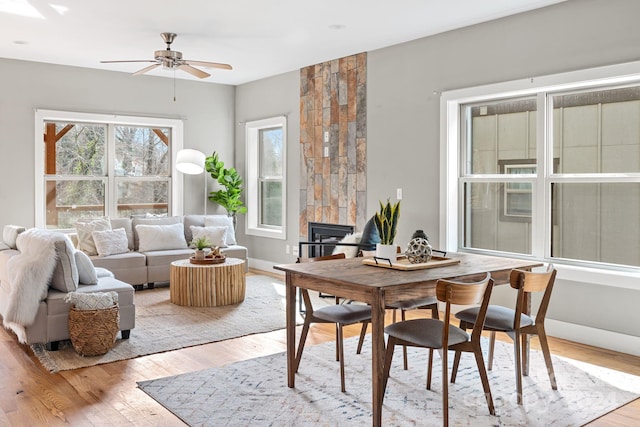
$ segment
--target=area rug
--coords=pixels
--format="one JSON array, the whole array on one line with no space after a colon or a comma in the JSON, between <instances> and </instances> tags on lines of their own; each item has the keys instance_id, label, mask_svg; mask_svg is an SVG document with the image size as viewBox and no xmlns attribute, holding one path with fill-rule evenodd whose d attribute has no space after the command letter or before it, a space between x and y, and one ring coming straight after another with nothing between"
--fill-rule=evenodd
<instances>
[{"instance_id":1,"label":"area rug","mask_svg":"<svg viewBox=\"0 0 640 427\"><path fill-rule=\"evenodd\" d=\"M190 426L371 426L370 346L359 355L354 354L358 338L349 338L345 346L346 393L340 393L339 365L335 360L335 343L326 343L306 348L296 379L296 387L290 390L286 384L286 355L282 353L200 371L137 383L142 390ZM489 415L474 360L471 354L463 354L456 383L449 386L450 426L580 426L638 397L640 393L640 378L615 371L559 357L552 357L559 387L557 391L552 390L541 353L532 349L530 376L523 378L524 406L516 403L512 345L497 341L493 370L488 373L497 416ZM427 350L409 348L409 370L403 371L401 351L398 347L384 400L382 426L441 426L442 422L440 360L436 354L434 365L435 372L431 391L425 389Z\"/></svg>"},{"instance_id":2,"label":"area rug","mask_svg":"<svg viewBox=\"0 0 640 427\"><path fill-rule=\"evenodd\" d=\"M169 301L169 286L139 291L135 293L136 315L136 324L128 340L118 339L114 347L102 356L82 357L74 351L70 341L62 341L58 351L47 351L44 345L40 344L32 346L33 351L45 368L52 372L73 369L122 360L192 346L285 328L285 288L282 281L265 275L249 275L247 279L245 300L240 304L207 308L178 306Z\"/></svg>"}]
</instances>

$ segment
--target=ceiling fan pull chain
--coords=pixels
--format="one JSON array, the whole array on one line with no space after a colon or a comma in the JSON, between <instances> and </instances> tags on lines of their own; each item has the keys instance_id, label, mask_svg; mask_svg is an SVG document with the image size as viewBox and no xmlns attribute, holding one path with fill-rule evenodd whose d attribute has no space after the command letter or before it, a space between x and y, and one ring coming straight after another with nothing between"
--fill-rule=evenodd
<instances>
[{"instance_id":1,"label":"ceiling fan pull chain","mask_svg":"<svg viewBox=\"0 0 640 427\"><path fill-rule=\"evenodd\" d=\"M174 76L173 81L173 87L174 95L173 99L175 103L176 99L176 87L175 68L173 68L173 72Z\"/></svg>"}]
</instances>

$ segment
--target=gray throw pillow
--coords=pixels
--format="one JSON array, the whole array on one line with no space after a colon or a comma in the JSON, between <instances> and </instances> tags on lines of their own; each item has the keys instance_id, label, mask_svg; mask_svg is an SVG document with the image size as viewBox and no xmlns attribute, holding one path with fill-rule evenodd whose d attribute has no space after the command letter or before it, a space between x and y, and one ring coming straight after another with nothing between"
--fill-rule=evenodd
<instances>
[{"instance_id":1,"label":"gray throw pillow","mask_svg":"<svg viewBox=\"0 0 640 427\"><path fill-rule=\"evenodd\" d=\"M362 233L362 237L360 242L362 251L363 250L371 251L376 249L376 244L381 242L379 234L374 222L373 217L365 224Z\"/></svg>"},{"instance_id":2,"label":"gray throw pillow","mask_svg":"<svg viewBox=\"0 0 640 427\"><path fill-rule=\"evenodd\" d=\"M59 240L54 243L58 258L54 272L50 282L50 287L63 292L70 292L76 290L79 282L79 276L75 258L75 249L70 239L66 235L64 239Z\"/></svg>"},{"instance_id":3,"label":"gray throw pillow","mask_svg":"<svg viewBox=\"0 0 640 427\"><path fill-rule=\"evenodd\" d=\"M76 250L74 254L77 267L78 268L79 284L88 285L96 285L98 282L98 277L94 266L89 256L80 250Z\"/></svg>"}]
</instances>

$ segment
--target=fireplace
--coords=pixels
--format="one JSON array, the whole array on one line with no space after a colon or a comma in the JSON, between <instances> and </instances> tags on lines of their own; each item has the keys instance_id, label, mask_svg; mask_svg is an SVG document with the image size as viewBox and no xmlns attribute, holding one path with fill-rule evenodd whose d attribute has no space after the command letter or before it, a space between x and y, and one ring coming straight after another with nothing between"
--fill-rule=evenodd
<instances>
[{"instance_id":1,"label":"fireplace","mask_svg":"<svg viewBox=\"0 0 640 427\"><path fill-rule=\"evenodd\" d=\"M305 245L307 249L306 257L312 257L330 255L335 247L336 246L328 243L336 243L343 239L342 238L348 234L353 234L356 226L350 225L333 224L314 222L308 222L308 242L322 242L322 245L315 245L311 244ZM306 256L303 253L303 246L301 243L300 248L300 256Z\"/></svg>"}]
</instances>

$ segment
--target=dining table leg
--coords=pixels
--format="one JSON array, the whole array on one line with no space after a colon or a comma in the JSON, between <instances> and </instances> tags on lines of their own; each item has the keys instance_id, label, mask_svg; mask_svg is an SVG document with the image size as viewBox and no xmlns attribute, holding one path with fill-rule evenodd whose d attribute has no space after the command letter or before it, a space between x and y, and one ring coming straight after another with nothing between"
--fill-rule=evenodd
<instances>
[{"instance_id":1,"label":"dining table leg","mask_svg":"<svg viewBox=\"0 0 640 427\"><path fill-rule=\"evenodd\" d=\"M286 337L287 359L287 373L288 387L292 388L295 387L295 356L296 352L295 343L295 337L296 333L295 329L296 325L296 315L295 311L296 307L296 288L293 284L290 272L286 272L286 279L285 303L286 309Z\"/></svg>"},{"instance_id":2,"label":"dining table leg","mask_svg":"<svg viewBox=\"0 0 640 427\"><path fill-rule=\"evenodd\" d=\"M372 314L372 400L373 419L372 423L374 427L378 427L382 425L382 406L384 390L383 374L385 350L384 333L384 324L385 308L383 291L373 293L373 300L371 304Z\"/></svg>"}]
</instances>

